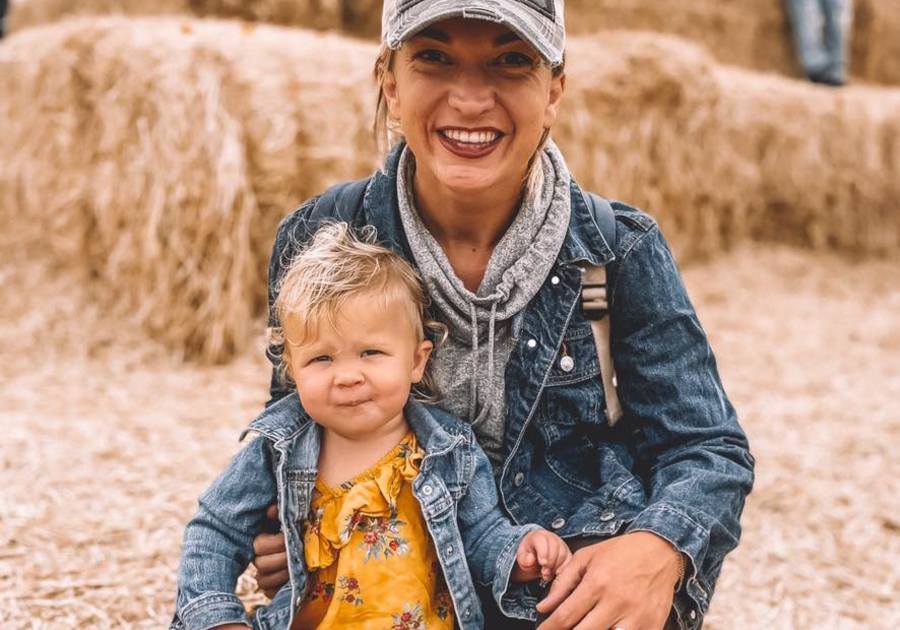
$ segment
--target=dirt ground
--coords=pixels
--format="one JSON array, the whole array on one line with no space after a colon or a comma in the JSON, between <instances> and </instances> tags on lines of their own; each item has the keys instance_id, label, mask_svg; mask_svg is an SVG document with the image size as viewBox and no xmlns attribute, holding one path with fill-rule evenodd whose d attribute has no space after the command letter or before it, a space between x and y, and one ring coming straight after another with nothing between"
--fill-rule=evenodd
<instances>
[{"instance_id":1,"label":"dirt ground","mask_svg":"<svg viewBox=\"0 0 900 630\"><path fill-rule=\"evenodd\" d=\"M706 626L712 630L760 628L900 628L900 519L896 497L900 496L900 326L900 262L851 263L837 257L757 244L685 271L686 279L719 360L726 386L737 407L757 461L757 482L745 511L743 545L727 558ZM215 369L184 366L149 347L128 347L129 334L111 331L108 349L88 355L23 345L23 340L53 319L53 314L33 323L39 305L21 301L17 317L0 324L0 618L13 628L161 628L170 619L181 532L199 493L236 450L239 430L262 407L269 371L261 351ZM4 302L23 297L0 290Z\"/></svg>"}]
</instances>

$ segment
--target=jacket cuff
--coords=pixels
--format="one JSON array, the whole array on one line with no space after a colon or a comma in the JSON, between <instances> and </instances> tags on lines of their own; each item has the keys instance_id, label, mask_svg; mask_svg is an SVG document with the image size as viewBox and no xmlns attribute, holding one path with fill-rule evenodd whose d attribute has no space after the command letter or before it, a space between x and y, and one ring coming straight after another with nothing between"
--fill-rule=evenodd
<instances>
[{"instance_id":1,"label":"jacket cuff","mask_svg":"<svg viewBox=\"0 0 900 630\"><path fill-rule=\"evenodd\" d=\"M230 593L207 593L187 603L177 614L186 630L206 630L225 624L242 623L252 628L252 626L243 604L238 597Z\"/></svg>"},{"instance_id":2,"label":"jacket cuff","mask_svg":"<svg viewBox=\"0 0 900 630\"><path fill-rule=\"evenodd\" d=\"M679 626L683 630L693 630L700 627L709 605L710 593L700 583L698 576L698 567L707 550L710 537L708 529L689 516L680 506L671 503L659 502L647 508L628 526L626 533L645 531L653 533L666 540L686 558L685 576L673 602Z\"/></svg>"},{"instance_id":3,"label":"jacket cuff","mask_svg":"<svg viewBox=\"0 0 900 630\"><path fill-rule=\"evenodd\" d=\"M492 587L493 596L501 612L508 617L533 620L537 618L534 607L537 603L537 599L528 594L525 583L510 583L511 574L515 566L517 552L523 538L532 531L541 529L538 525L530 524L517 528L517 534L510 537L497 558L496 571Z\"/></svg>"}]
</instances>

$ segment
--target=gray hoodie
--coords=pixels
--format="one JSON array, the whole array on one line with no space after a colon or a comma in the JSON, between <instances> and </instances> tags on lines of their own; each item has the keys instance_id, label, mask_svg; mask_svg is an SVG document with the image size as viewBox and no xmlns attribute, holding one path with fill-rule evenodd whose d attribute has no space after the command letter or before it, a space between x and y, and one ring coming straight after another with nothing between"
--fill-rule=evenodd
<instances>
[{"instance_id":1,"label":"gray hoodie","mask_svg":"<svg viewBox=\"0 0 900 630\"><path fill-rule=\"evenodd\" d=\"M501 451L505 425L505 367L516 341L521 311L537 293L551 270L565 237L570 217L570 175L563 157L551 140L541 152L542 176L532 198L524 200L517 215L493 251L481 283L475 293L468 290L454 272L443 250L424 225L415 208L413 190L415 158L407 145L401 156L397 180L399 208L404 230L438 318L448 326L449 336L434 352L432 367L442 399L440 405L470 423L495 468L502 464Z\"/></svg>"}]
</instances>

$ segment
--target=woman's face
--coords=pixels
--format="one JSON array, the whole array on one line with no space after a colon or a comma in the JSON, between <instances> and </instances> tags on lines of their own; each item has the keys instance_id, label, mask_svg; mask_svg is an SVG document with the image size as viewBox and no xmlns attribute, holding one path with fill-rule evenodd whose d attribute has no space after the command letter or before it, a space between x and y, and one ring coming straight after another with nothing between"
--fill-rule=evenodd
<instances>
[{"instance_id":1,"label":"woman's face","mask_svg":"<svg viewBox=\"0 0 900 630\"><path fill-rule=\"evenodd\" d=\"M385 77L383 88L391 117L399 121L401 130L416 158L418 182L425 186L439 186L456 193L470 193L505 186L521 186L529 164L545 130L555 122L565 82L564 76L553 77L550 69L533 48L505 26L481 20L456 18L437 23L409 39L396 54L392 70Z\"/></svg>"}]
</instances>

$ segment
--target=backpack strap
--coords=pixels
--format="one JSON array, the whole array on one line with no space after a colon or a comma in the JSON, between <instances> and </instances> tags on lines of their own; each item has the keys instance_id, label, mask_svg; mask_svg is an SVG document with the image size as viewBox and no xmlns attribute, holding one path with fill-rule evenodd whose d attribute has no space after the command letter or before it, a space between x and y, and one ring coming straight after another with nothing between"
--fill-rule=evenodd
<instances>
[{"instance_id":1,"label":"backpack strap","mask_svg":"<svg viewBox=\"0 0 900 630\"><path fill-rule=\"evenodd\" d=\"M606 266L585 266L582 293L582 306L585 317L590 321L600 366L601 378L605 394L607 418L610 426L614 426L624 413L617 392L617 383L611 351L610 336L610 319L608 315L607 275ZM592 193L584 192L584 200L608 246L613 250L616 242L616 231L615 218L612 206L608 201Z\"/></svg>"}]
</instances>

